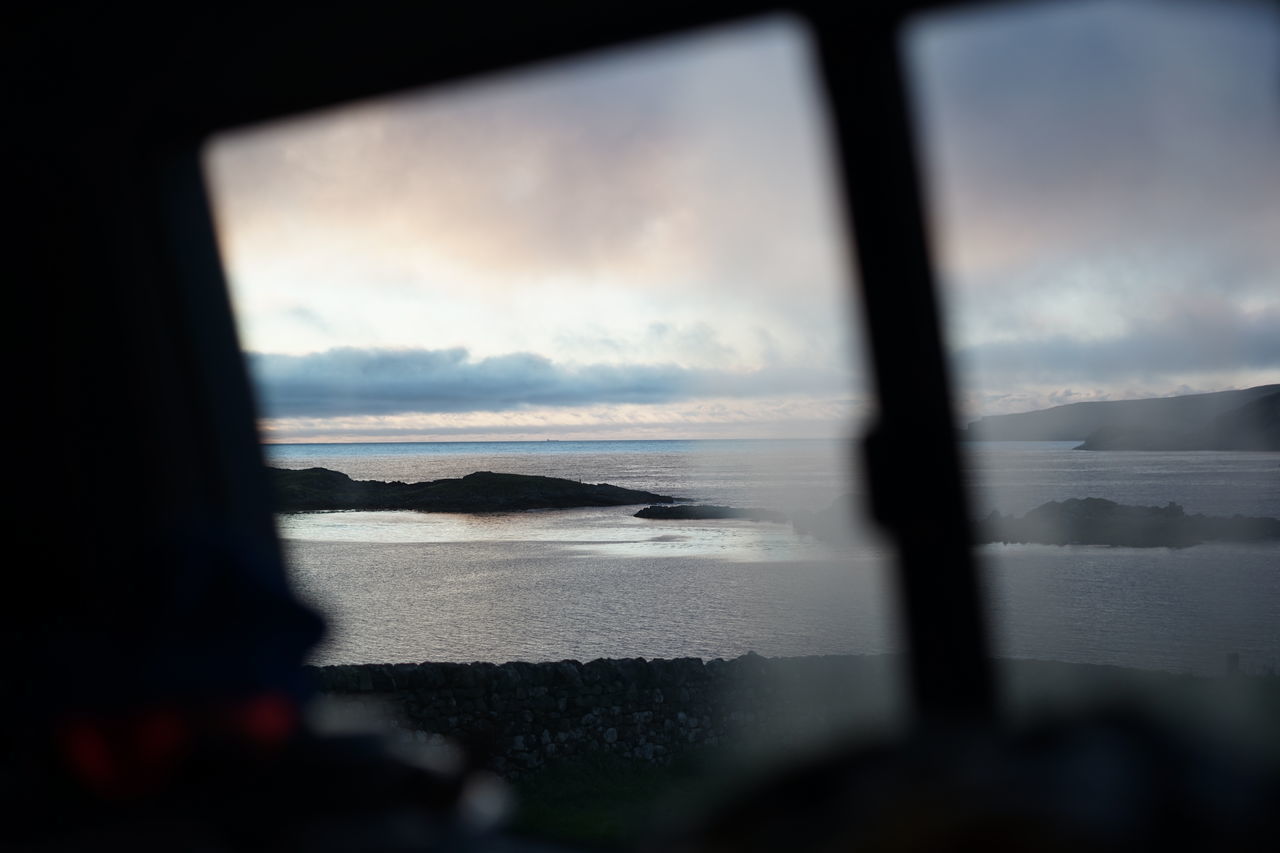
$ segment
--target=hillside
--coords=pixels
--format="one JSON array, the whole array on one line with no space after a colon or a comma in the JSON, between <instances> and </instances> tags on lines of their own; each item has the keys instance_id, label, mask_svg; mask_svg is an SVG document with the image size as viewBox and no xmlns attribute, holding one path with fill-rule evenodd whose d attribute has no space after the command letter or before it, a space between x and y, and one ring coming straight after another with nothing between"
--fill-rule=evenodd
<instances>
[{"instance_id":1,"label":"hillside","mask_svg":"<svg viewBox=\"0 0 1280 853\"><path fill-rule=\"evenodd\" d=\"M984 417L961 430L961 440L1082 441L1081 450L1280 450L1280 383L1241 390L1148 399L1075 403L1034 412Z\"/></svg>"}]
</instances>

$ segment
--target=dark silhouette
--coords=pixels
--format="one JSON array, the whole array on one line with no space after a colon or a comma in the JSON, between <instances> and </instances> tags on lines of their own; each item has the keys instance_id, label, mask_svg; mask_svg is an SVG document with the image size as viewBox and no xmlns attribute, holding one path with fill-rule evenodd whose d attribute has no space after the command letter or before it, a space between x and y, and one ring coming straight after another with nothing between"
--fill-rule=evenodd
<instances>
[{"instance_id":1,"label":"dark silhouette","mask_svg":"<svg viewBox=\"0 0 1280 853\"><path fill-rule=\"evenodd\" d=\"M587 484L567 479L506 473L478 472L460 478L411 483L355 480L340 472L318 467L299 470L271 468L270 472L275 490L277 510L283 512L326 510L405 510L461 513L613 506L647 503L671 503L675 498L645 491L628 489L608 484Z\"/></svg>"},{"instance_id":2,"label":"dark silhouette","mask_svg":"<svg viewBox=\"0 0 1280 853\"><path fill-rule=\"evenodd\" d=\"M651 519L684 520L739 519L760 522L787 523L790 517L781 512L764 509L748 509L714 505L694 505L662 506L650 506L635 513L635 517Z\"/></svg>"}]
</instances>

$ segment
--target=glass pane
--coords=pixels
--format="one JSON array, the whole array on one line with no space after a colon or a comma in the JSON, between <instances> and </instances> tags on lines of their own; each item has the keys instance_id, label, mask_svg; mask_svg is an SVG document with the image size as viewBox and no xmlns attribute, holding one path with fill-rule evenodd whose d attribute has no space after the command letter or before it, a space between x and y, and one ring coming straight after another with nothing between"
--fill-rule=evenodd
<instances>
[{"instance_id":1,"label":"glass pane","mask_svg":"<svg viewBox=\"0 0 1280 853\"><path fill-rule=\"evenodd\" d=\"M222 134L207 149L206 168L242 340L257 388L267 460L276 468L338 471L275 474L287 487L278 519L296 585L328 615L332 631L315 664L602 661L556 668L395 669L398 684L428 685L410 703L411 727L473 743L506 776L554 773L567 790L590 776L557 769L606 758L667 774L649 787L688 794L674 767L705 782L711 770L798 756L836 736L882 731L899 720L882 544L859 522L863 487L847 450L868 414L825 130L805 33L791 20L771 19L641 47L353 105ZM346 669L324 676L343 689L380 691L379 671ZM345 480L420 483L454 479L452 504L427 488L354 487ZM654 492L599 506L582 483ZM561 478L567 485L467 478L477 472Z\"/></svg>"},{"instance_id":2,"label":"glass pane","mask_svg":"<svg viewBox=\"0 0 1280 853\"><path fill-rule=\"evenodd\" d=\"M1085 3L1001 6L921 18L907 40L949 338L965 422L962 426L999 653L1016 696L1036 706L1066 702L1091 694L1084 686L1189 684L1158 673L1239 677L1212 686L1218 711L1251 715L1280 664L1280 418L1280 107L1276 87L1280 32L1274 5L1235 2ZM1243 703L1221 702L1226 693L1247 695Z\"/></svg>"}]
</instances>

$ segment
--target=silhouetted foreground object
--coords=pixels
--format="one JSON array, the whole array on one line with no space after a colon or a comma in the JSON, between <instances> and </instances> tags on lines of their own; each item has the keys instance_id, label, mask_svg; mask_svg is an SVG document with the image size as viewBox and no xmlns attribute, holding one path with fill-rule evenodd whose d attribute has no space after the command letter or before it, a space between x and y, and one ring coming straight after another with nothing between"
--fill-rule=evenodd
<instances>
[{"instance_id":1,"label":"silhouetted foreground object","mask_svg":"<svg viewBox=\"0 0 1280 853\"><path fill-rule=\"evenodd\" d=\"M647 503L671 503L674 498L650 492L629 489L607 484L586 484L562 478L486 472L477 472L458 479L446 479L417 483L358 481L340 472L316 467L299 470L270 468L276 496L276 510L283 512L326 510L405 510L464 513L597 506L619 506Z\"/></svg>"},{"instance_id":2,"label":"silhouetted foreground object","mask_svg":"<svg viewBox=\"0 0 1280 853\"><path fill-rule=\"evenodd\" d=\"M639 518L669 520L690 520L739 519L760 522L787 523L790 519L785 513L764 509L749 509L715 505L679 505L677 506L650 506L635 513L635 517Z\"/></svg>"},{"instance_id":3,"label":"silhouetted foreground object","mask_svg":"<svg viewBox=\"0 0 1280 853\"><path fill-rule=\"evenodd\" d=\"M1280 451L1280 385L1273 384L1243 390L1137 400L1076 403L1033 412L985 417L968 425L960 434L966 440L1083 441L1082 450L1257 450Z\"/></svg>"},{"instance_id":4,"label":"silhouetted foreground object","mask_svg":"<svg viewBox=\"0 0 1280 853\"><path fill-rule=\"evenodd\" d=\"M286 732L270 728L272 721L248 718L244 733L212 722L212 708L184 714L173 708L146 709L108 720L82 720L69 734L72 748L43 765L55 769L33 774L5 794L9 813L2 845L5 850L56 851L105 850L158 851L295 851L299 853L347 853L358 850L406 853L427 850L480 849L493 822L470 820L479 798L495 788L492 778L463 767L450 772L397 759L385 743L373 735L332 735L321 738L302 731Z\"/></svg>"},{"instance_id":5,"label":"silhouetted foreground object","mask_svg":"<svg viewBox=\"0 0 1280 853\"><path fill-rule=\"evenodd\" d=\"M974 732L962 737L942 735L899 745L883 744L851 753L836 752L763 781L710 817L697 832L664 848L679 853L769 853L780 850L860 851L864 853L904 853L908 851L1165 851L1180 850L1261 851L1273 849L1280 825L1274 806L1280 787L1269 766L1247 762L1241 755L1204 749L1204 744L1130 713L1106 712L1067 722L1049 722L1017 733Z\"/></svg>"},{"instance_id":6,"label":"silhouetted foreground object","mask_svg":"<svg viewBox=\"0 0 1280 853\"><path fill-rule=\"evenodd\" d=\"M979 541L1054 544L1087 544L1144 547L1184 547L1212 540L1242 542L1280 540L1280 519L1264 517L1212 517L1201 514L1187 515L1181 506L1172 502L1163 507L1130 506L1099 498L1085 498L1048 502L1030 511L1020 518L992 512L978 528Z\"/></svg>"}]
</instances>

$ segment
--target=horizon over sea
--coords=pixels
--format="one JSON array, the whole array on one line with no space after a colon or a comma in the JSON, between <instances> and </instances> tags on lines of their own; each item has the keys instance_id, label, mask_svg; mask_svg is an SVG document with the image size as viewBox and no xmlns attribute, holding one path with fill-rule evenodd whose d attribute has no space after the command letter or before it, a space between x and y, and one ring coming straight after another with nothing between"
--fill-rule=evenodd
<instances>
[{"instance_id":1,"label":"horizon over sea","mask_svg":"<svg viewBox=\"0 0 1280 853\"><path fill-rule=\"evenodd\" d=\"M597 657L734 657L750 650L768 656L897 652L890 549L869 526L855 521L854 544L836 546L796 534L790 525L738 521L655 521L634 518L635 506L467 515L405 512L329 512L280 515L277 519L295 586L330 619L331 633L311 658L318 663L591 659ZM1227 655L1236 654L1246 672L1280 669L1280 546L1211 543L1184 549L989 544L978 548L997 655L1194 673L1221 673ZM789 511L822 509L844 494L866 497L850 441L806 439L677 439L390 442L263 444L268 464L290 468L327 467L359 479L424 481L488 470L610 483L704 502ZM1139 505L1181 504L1189 514L1280 516L1280 456L1272 452L1075 452L1076 442L976 442L963 445L974 513L1022 513L1049 500L1093 496ZM928 483L920 483L920 500L928 501Z\"/></svg>"}]
</instances>

